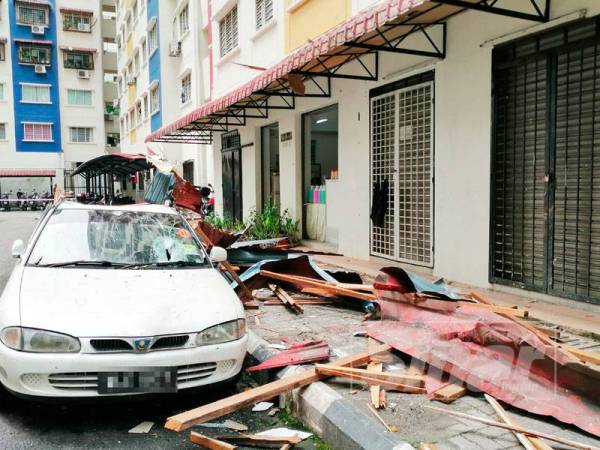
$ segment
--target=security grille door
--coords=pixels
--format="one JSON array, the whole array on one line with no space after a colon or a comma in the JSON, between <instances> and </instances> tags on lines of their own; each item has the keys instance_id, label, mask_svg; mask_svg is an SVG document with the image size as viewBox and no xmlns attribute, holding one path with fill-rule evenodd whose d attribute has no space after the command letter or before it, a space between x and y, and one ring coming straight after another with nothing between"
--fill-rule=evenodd
<instances>
[{"instance_id":1,"label":"security grille door","mask_svg":"<svg viewBox=\"0 0 600 450\"><path fill-rule=\"evenodd\" d=\"M243 218L242 199L242 173L241 152L240 137L236 130L235 132L226 133L222 135L222 181L223 203L224 216L241 222Z\"/></svg>"},{"instance_id":2,"label":"security grille door","mask_svg":"<svg viewBox=\"0 0 600 450\"><path fill-rule=\"evenodd\" d=\"M432 126L433 110L433 82L426 82L382 95L371 100L371 132L372 136L371 151L371 176L373 185L380 184L387 180L389 187L388 207L383 228L371 225L371 250L372 254L414 264L428 266L433 266L432 215L432 168L433 146Z\"/></svg>"},{"instance_id":3,"label":"security grille door","mask_svg":"<svg viewBox=\"0 0 600 450\"><path fill-rule=\"evenodd\" d=\"M596 303L600 302L600 221L594 219L594 210L600 211L600 41L600 19L595 18L508 45L494 51L494 124L492 192L491 281Z\"/></svg>"}]
</instances>

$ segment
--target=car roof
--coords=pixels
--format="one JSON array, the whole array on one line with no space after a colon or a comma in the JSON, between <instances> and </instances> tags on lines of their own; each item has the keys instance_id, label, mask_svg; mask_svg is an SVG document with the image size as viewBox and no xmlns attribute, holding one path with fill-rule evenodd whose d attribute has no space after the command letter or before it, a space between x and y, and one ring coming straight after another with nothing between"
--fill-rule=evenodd
<instances>
[{"instance_id":1,"label":"car roof","mask_svg":"<svg viewBox=\"0 0 600 450\"><path fill-rule=\"evenodd\" d=\"M174 214L179 214L175 209L167 206L161 205L144 203L125 205L110 205L88 204L70 201L63 201L57 207L57 209L99 210L114 210L121 211L144 212L151 213Z\"/></svg>"}]
</instances>

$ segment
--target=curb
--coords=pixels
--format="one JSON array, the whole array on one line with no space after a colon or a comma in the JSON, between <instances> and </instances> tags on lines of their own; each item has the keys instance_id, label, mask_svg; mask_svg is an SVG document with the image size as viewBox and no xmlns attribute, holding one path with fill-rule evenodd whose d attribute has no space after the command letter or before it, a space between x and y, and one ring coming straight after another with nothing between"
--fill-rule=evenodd
<instances>
[{"instance_id":1,"label":"curb","mask_svg":"<svg viewBox=\"0 0 600 450\"><path fill-rule=\"evenodd\" d=\"M316 382L304 388L296 389L281 396L280 401L281 405L288 407L293 413L298 418L317 434L336 449L353 450L367 449L372 450L414 450L414 447L384 430L381 424L373 417L366 414L357 408L349 401L323 382ZM268 347L268 343L254 332L249 329L248 353L260 362L277 353L277 350ZM300 366L290 366L276 373L276 378L284 378L305 370Z\"/></svg>"}]
</instances>

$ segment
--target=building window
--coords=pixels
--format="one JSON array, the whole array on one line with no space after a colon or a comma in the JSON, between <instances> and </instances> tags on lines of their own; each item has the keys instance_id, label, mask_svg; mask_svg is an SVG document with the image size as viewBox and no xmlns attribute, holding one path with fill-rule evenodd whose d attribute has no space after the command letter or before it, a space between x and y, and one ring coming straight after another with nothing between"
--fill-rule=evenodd
<instances>
[{"instance_id":1,"label":"building window","mask_svg":"<svg viewBox=\"0 0 600 450\"><path fill-rule=\"evenodd\" d=\"M152 55L154 52L158 47L158 33L157 26L155 25L149 30L148 35L148 47L149 55Z\"/></svg>"},{"instance_id":2,"label":"building window","mask_svg":"<svg viewBox=\"0 0 600 450\"><path fill-rule=\"evenodd\" d=\"M66 31L91 32L91 24L92 14L84 13L78 13L65 12L63 15L63 29Z\"/></svg>"},{"instance_id":3,"label":"building window","mask_svg":"<svg viewBox=\"0 0 600 450\"><path fill-rule=\"evenodd\" d=\"M0 42L0 61L5 61L6 57L5 42Z\"/></svg>"},{"instance_id":4,"label":"building window","mask_svg":"<svg viewBox=\"0 0 600 450\"><path fill-rule=\"evenodd\" d=\"M30 142L53 142L52 128L52 124L46 123L24 123L24 137L23 141Z\"/></svg>"},{"instance_id":5,"label":"building window","mask_svg":"<svg viewBox=\"0 0 600 450\"><path fill-rule=\"evenodd\" d=\"M134 58L134 64L136 76L139 75L140 69L140 60L139 51L135 53Z\"/></svg>"},{"instance_id":6,"label":"building window","mask_svg":"<svg viewBox=\"0 0 600 450\"><path fill-rule=\"evenodd\" d=\"M256 30L258 30L268 23L273 19L273 0L256 0Z\"/></svg>"},{"instance_id":7,"label":"building window","mask_svg":"<svg viewBox=\"0 0 600 450\"><path fill-rule=\"evenodd\" d=\"M64 68L75 69L80 69L91 70L94 68L93 55L91 52L75 52L65 51L64 54Z\"/></svg>"},{"instance_id":8,"label":"building window","mask_svg":"<svg viewBox=\"0 0 600 450\"><path fill-rule=\"evenodd\" d=\"M0 83L0 101L4 101L6 100L5 95L5 83Z\"/></svg>"},{"instance_id":9,"label":"building window","mask_svg":"<svg viewBox=\"0 0 600 450\"><path fill-rule=\"evenodd\" d=\"M36 6L29 4L23 4L17 3L16 8L16 20L18 24L31 25L37 25L48 26L48 7L44 6Z\"/></svg>"},{"instance_id":10,"label":"building window","mask_svg":"<svg viewBox=\"0 0 600 450\"><path fill-rule=\"evenodd\" d=\"M130 126L132 129L136 127L137 125L135 114L135 109L132 108L129 112L129 120Z\"/></svg>"},{"instance_id":11,"label":"building window","mask_svg":"<svg viewBox=\"0 0 600 450\"><path fill-rule=\"evenodd\" d=\"M92 106L92 91L87 90L67 89L68 97L68 104L72 106Z\"/></svg>"},{"instance_id":12,"label":"building window","mask_svg":"<svg viewBox=\"0 0 600 450\"><path fill-rule=\"evenodd\" d=\"M35 64L50 65L51 61L51 48L48 46L31 45L23 44L18 47L18 55L19 63L26 64Z\"/></svg>"},{"instance_id":13,"label":"building window","mask_svg":"<svg viewBox=\"0 0 600 450\"><path fill-rule=\"evenodd\" d=\"M160 106L160 101L159 88L160 87L156 86L150 89L150 110L151 114L155 114L159 110Z\"/></svg>"},{"instance_id":14,"label":"building window","mask_svg":"<svg viewBox=\"0 0 600 450\"><path fill-rule=\"evenodd\" d=\"M237 6L236 6L219 22L220 51L220 56L223 57L238 46L238 29Z\"/></svg>"},{"instance_id":15,"label":"building window","mask_svg":"<svg viewBox=\"0 0 600 450\"><path fill-rule=\"evenodd\" d=\"M141 56L142 64L145 64L147 59L147 44L145 38L141 43L141 48L140 53L141 51Z\"/></svg>"},{"instance_id":16,"label":"building window","mask_svg":"<svg viewBox=\"0 0 600 450\"><path fill-rule=\"evenodd\" d=\"M21 102L24 103L38 103L47 104L51 103L50 96L50 86L46 85L21 84L22 91Z\"/></svg>"},{"instance_id":17,"label":"building window","mask_svg":"<svg viewBox=\"0 0 600 450\"><path fill-rule=\"evenodd\" d=\"M179 15L179 36L181 37L186 33L189 31L189 5L186 5L181 11Z\"/></svg>"},{"instance_id":18,"label":"building window","mask_svg":"<svg viewBox=\"0 0 600 450\"><path fill-rule=\"evenodd\" d=\"M69 132L70 130L70 141L73 143L93 143L93 128L89 127L70 127Z\"/></svg>"},{"instance_id":19,"label":"building window","mask_svg":"<svg viewBox=\"0 0 600 450\"><path fill-rule=\"evenodd\" d=\"M191 100L191 74L188 74L182 78L181 85L181 104L184 104Z\"/></svg>"},{"instance_id":20,"label":"building window","mask_svg":"<svg viewBox=\"0 0 600 450\"><path fill-rule=\"evenodd\" d=\"M140 101L139 100L136 104L137 124L138 122L138 124L142 122L143 115L142 106L142 102Z\"/></svg>"},{"instance_id":21,"label":"building window","mask_svg":"<svg viewBox=\"0 0 600 450\"><path fill-rule=\"evenodd\" d=\"M119 133L107 133L106 138L106 145L109 147L116 147L118 146L120 141L120 137Z\"/></svg>"},{"instance_id":22,"label":"building window","mask_svg":"<svg viewBox=\"0 0 600 450\"><path fill-rule=\"evenodd\" d=\"M0 140L5 140L7 139L6 134L6 124L4 123L0 123Z\"/></svg>"},{"instance_id":23,"label":"building window","mask_svg":"<svg viewBox=\"0 0 600 450\"><path fill-rule=\"evenodd\" d=\"M148 96L146 95L144 95L143 100L143 117L145 120L148 116L149 111L148 106Z\"/></svg>"}]
</instances>

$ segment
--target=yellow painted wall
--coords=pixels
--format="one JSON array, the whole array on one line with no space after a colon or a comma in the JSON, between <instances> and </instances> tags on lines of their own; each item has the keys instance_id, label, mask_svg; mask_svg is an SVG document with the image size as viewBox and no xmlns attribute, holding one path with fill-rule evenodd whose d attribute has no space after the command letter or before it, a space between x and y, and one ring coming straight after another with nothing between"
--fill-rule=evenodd
<instances>
[{"instance_id":1,"label":"yellow painted wall","mask_svg":"<svg viewBox=\"0 0 600 450\"><path fill-rule=\"evenodd\" d=\"M129 85L128 88L128 95L127 100L128 102L127 107L129 108L134 106L136 101L136 86L135 84L133 85Z\"/></svg>"},{"instance_id":2,"label":"yellow painted wall","mask_svg":"<svg viewBox=\"0 0 600 450\"><path fill-rule=\"evenodd\" d=\"M136 144L137 138L137 134L135 129L134 129L130 131L130 135L129 136L130 140L130 144Z\"/></svg>"},{"instance_id":3,"label":"yellow painted wall","mask_svg":"<svg viewBox=\"0 0 600 450\"><path fill-rule=\"evenodd\" d=\"M288 53L307 43L309 39L313 39L328 30L339 24L349 18L351 14L351 0L301 0L301 4L295 9L290 12L289 8L293 0L286 0L285 27L285 42L286 52Z\"/></svg>"},{"instance_id":4,"label":"yellow painted wall","mask_svg":"<svg viewBox=\"0 0 600 450\"><path fill-rule=\"evenodd\" d=\"M127 52L127 58L128 60L132 58L133 56L133 52L134 48L132 36L131 34L127 40L126 46Z\"/></svg>"}]
</instances>

